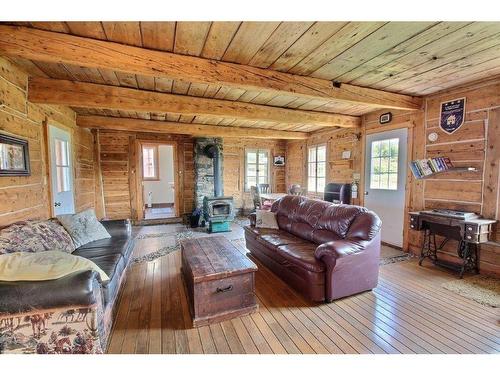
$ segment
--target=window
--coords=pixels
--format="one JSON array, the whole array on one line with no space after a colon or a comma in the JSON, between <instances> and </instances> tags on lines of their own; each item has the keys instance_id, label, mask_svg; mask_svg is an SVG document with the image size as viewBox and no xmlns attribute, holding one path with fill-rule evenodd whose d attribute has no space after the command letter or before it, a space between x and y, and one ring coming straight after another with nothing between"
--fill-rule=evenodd
<instances>
[{"instance_id":1,"label":"window","mask_svg":"<svg viewBox=\"0 0 500 375\"><path fill-rule=\"evenodd\" d=\"M56 181L56 185L57 193L67 192L71 190L70 185L70 173L69 156L69 152L68 141L63 140L55 138L55 151Z\"/></svg>"},{"instance_id":2,"label":"window","mask_svg":"<svg viewBox=\"0 0 500 375\"><path fill-rule=\"evenodd\" d=\"M326 145L320 145L318 146L310 147L308 150L308 192L323 192L325 187L326 173Z\"/></svg>"},{"instance_id":3,"label":"window","mask_svg":"<svg viewBox=\"0 0 500 375\"><path fill-rule=\"evenodd\" d=\"M397 190L398 180L398 160L399 138L393 138L377 141L373 141L371 145L370 189L376 189Z\"/></svg>"},{"instance_id":4,"label":"window","mask_svg":"<svg viewBox=\"0 0 500 375\"><path fill-rule=\"evenodd\" d=\"M159 180L158 159L158 146L154 145L147 145L149 146L144 145L142 148L143 173L143 180Z\"/></svg>"},{"instance_id":5,"label":"window","mask_svg":"<svg viewBox=\"0 0 500 375\"><path fill-rule=\"evenodd\" d=\"M269 183L269 150L253 149L254 150L247 149L245 152L245 190L250 192L250 187L259 184L264 184Z\"/></svg>"}]
</instances>

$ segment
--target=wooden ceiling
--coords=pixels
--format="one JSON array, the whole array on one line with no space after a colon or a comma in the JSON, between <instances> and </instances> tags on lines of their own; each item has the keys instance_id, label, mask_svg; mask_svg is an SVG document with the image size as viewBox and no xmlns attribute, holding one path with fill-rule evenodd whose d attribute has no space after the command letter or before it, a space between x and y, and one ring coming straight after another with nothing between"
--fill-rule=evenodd
<instances>
[{"instance_id":1,"label":"wooden ceiling","mask_svg":"<svg viewBox=\"0 0 500 375\"><path fill-rule=\"evenodd\" d=\"M16 23L16 25L173 53L250 66L409 95L422 96L454 86L500 73L500 23L476 22L31 22ZM24 59L13 57L15 61L26 67L32 75L52 78L207 98L213 98L275 107L358 116L380 108L374 106L321 98L312 99L298 95L212 84L129 73L103 68ZM301 124L276 121L257 121L218 116L115 109L86 108L72 106L78 114L159 120L174 122L309 132L323 129L319 124L305 123Z\"/></svg>"}]
</instances>

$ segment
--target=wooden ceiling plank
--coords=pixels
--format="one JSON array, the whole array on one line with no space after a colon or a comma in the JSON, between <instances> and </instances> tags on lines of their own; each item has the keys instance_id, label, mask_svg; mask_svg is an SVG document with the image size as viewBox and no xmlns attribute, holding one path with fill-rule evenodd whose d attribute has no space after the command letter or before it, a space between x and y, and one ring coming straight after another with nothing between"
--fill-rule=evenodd
<instances>
[{"instance_id":1,"label":"wooden ceiling plank","mask_svg":"<svg viewBox=\"0 0 500 375\"><path fill-rule=\"evenodd\" d=\"M157 77L153 80L155 80L155 89L156 91L165 92L172 92L173 82L173 80L167 78L163 78Z\"/></svg>"},{"instance_id":2,"label":"wooden ceiling plank","mask_svg":"<svg viewBox=\"0 0 500 375\"><path fill-rule=\"evenodd\" d=\"M223 56L223 60L241 64L247 64L250 60L271 35L280 24L280 22L243 22L239 28Z\"/></svg>"},{"instance_id":3,"label":"wooden ceiling plank","mask_svg":"<svg viewBox=\"0 0 500 375\"><path fill-rule=\"evenodd\" d=\"M440 22L433 26L409 39L404 42L399 44L377 56L372 59L366 61L362 64L351 70L335 78L337 80L344 82L351 82L359 77L362 80L365 75L395 60L411 53L417 49L435 41L453 32L470 24L470 22Z\"/></svg>"},{"instance_id":4,"label":"wooden ceiling plank","mask_svg":"<svg viewBox=\"0 0 500 375\"><path fill-rule=\"evenodd\" d=\"M128 45L142 47L142 40L141 35L140 26L139 22L102 22L103 27L108 41L122 43Z\"/></svg>"},{"instance_id":5,"label":"wooden ceiling plank","mask_svg":"<svg viewBox=\"0 0 500 375\"><path fill-rule=\"evenodd\" d=\"M31 26L37 29L54 32L67 33L70 31L66 23L64 22L30 22Z\"/></svg>"},{"instance_id":6,"label":"wooden ceiling plank","mask_svg":"<svg viewBox=\"0 0 500 375\"><path fill-rule=\"evenodd\" d=\"M432 71L432 81L433 86L446 85L446 87L456 86L460 83L473 81L475 75L479 75L483 72L487 71L491 73L491 70L500 65L500 45L479 54L466 57L454 63L443 66L438 69ZM419 76L412 80L416 85L404 89L409 91L424 90L429 86L429 75L423 75ZM471 60L474 60L474 66L471 66Z\"/></svg>"},{"instance_id":7,"label":"wooden ceiling plank","mask_svg":"<svg viewBox=\"0 0 500 375\"><path fill-rule=\"evenodd\" d=\"M103 79L107 85L119 86L120 84L120 82L116 74L113 70L105 69L99 69L100 72Z\"/></svg>"},{"instance_id":8,"label":"wooden ceiling plank","mask_svg":"<svg viewBox=\"0 0 500 375\"><path fill-rule=\"evenodd\" d=\"M147 76L141 75L136 75L137 85L138 83L138 88L145 90L155 91L155 81L154 77Z\"/></svg>"},{"instance_id":9,"label":"wooden ceiling plank","mask_svg":"<svg viewBox=\"0 0 500 375\"><path fill-rule=\"evenodd\" d=\"M333 59L310 74L315 77L333 80L338 80L338 77L363 63L365 61L369 60L386 51L402 43L408 39L424 31L436 23L433 22L389 22L353 46L344 51Z\"/></svg>"},{"instance_id":10,"label":"wooden ceiling plank","mask_svg":"<svg viewBox=\"0 0 500 375\"><path fill-rule=\"evenodd\" d=\"M350 22L341 29L316 49L309 54L297 64L288 71L290 73L304 75L309 75L341 53L374 32L385 24L384 22Z\"/></svg>"},{"instance_id":11,"label":"wooden ceiling plank","mask_svg":"<svg viewBox=\"0 0 500 375\"><path fill-rule=\"evenodd\" d=\"M137 82L136 75L134 74L125 73L121 72L116 72L116 75L119 81L121 87L122 86L123 87L138 88L138 84Z\"/></svg>"},{"instance_id":12,"label":"wooden ceiling plank","mask_svg":"<svg viewBox=\"0 0 500 375\"><path fill-rule=\"evenodd\" d=\"M172 93L176 94L185 95L188 93L189 89L191 84L188 82L178 80L174 80L173 82L172 89Z\"/></svg>"},{"instance_id":13,"label":"wooden ceiling plank","mask_svg":"<svg viewBox=\"0 0 500 375\"><path fill-rule=\"evenodd\" d=\"M280 71L286 72L298 63L313 51L325 42L337 32L345 26L348 22L317 22L306 32L281 55L272 64L269 68Z\"/></svg>"},{"instance_id":14,"label":"wooden ceiling plank","mask_svg":"<svg viewBox=\"0 0 500 375\"><path fill-rule=\"evenodd\" d=\"M183 134L197 136L238 137L237 138L276 139L307 139L309 134L302 132L279 131L275 130L250 128L239 128L215 125L184 124L176 122L148 120L128 118L121 118L90 115L92 116L77 116L77 125L84 128L91 128L95 129L137 132L163 133L172 134Z\"/></svg>"},{"instance_id":15,"label":"wooden ceiling plank","mask_svg":"<svg viewBox=\"0 0 500 375\"><path fill-rule=\"evenodd\" d=\"M97 22L93 21L89 22L83 22L71 21L66 23L70 32L75 35L96 39L103 40L107 40L106 35L102 26L101 22Z\"/></svg>"},{"instance_id":16,"label":"wooden ceiling plank","mask_svg":"<svg viewBox=\"0 0 500 375\"><path fill-rule=\"evenodd\" d=\"M215 60L221 60L221 59L228 47L241 24L241 22L213 22L211 26L207 37L201 53L202 57Z\"/></svg>"},{"instance_id":17,"label":"wooden ceiling plank","mask_svg":"<svg viewBox=\"0 0 500 375\"><path fill-rule=\"evenodd\" d=\"M175 37L174 50L175 53L179 54L195 56L199 56L202 50L210 28L211 22L187 22L183 21L181 22L177 22Z\"/></svg>"},{"instance_id":18,"label":"wooden ceiling plank","mask_svg":"<svg viewBox=\"0 0 500 375\"><path fill-rule=\"evenodd\" d=\"M33 61L34 65L44 72L47 75L52 78L63 79L70 80L75 78L66 70L63 64L52 63L48 63L39 61Z\"/></svg>"},{"instance_id":19,"label":"wooden ceiling plank","mask_svg":"<svg viewBox=\"0 0 500 375\"><path fill-rule=\"evenodd\" d=\"M10 56L16 56L35 60L110 69L126 73L193 81L199 83L216 84L244 89L271 92L275 95L288 93L312 99L322 98L364 104L376 107L403 109L419 109L422 103L422 99L344 84L339 87L327 80L300 76L259 68L180 55L91 39L15 26L0 25L0 52Z\"/></svg>"},{"instance_id":20,"label":"wooden ceiling plank","mask_svg":"<svg viewBox=\"0 0 500 375\"><path fill-rule=\"evenodd\" d=\"M149 21L147 22L140 22L140 31L141 29L143 47L158 50L172 52L174 46L175 34L176 22L153 22Z\"/></svg>"},{"instance_id":21,"label":"wooden ceiling plank","mask_svg":"<svg viewBox=\"0 0 500 375\"><path fill-rule=\"evenodd\" d=\"M481 23L472 23L421 47L406 55L391 62L372 72L366 74L362 77L353 81L352 83L378 87L387 86L400 81L407 74L412 74L417 66L434 61L434 64L439 64L442 59L448 60L453 59L453 56L463 56L464 48L486 37L499 32L500 24L480 22Z\"/></svg>"},{"instance_id":22,"label":"wooden ceiling plank","mask_svg":"<svg viewBox=\"0 0 500 375\"><path fill-rule=\"evenodd\" d=\"M30 78L27 97L34 103L55 104L91 108L104 108L122 110L150 112L155 111L161 112L167 110L173 113L187 115L203 115L215 117L235 117L246 120L278 121L292 123L304 123L315 124L319 126L332 126L355 127L360 126L360 118L356 117L318 112L312 112L257 105L246 103L169 94L87 83L41 78Z\"/></svg>"},{"instance_id":23,"label":"wooden ceiling plank","mask_svg":"<svg viewBox=\"0 0 500 375\"><path fill-rule=\"evenodd\" d=\"M474 65L495 57L499 54L498 49L500 46L500 32L478 42L467 46L467 54L465 57L462 49L442 55L435 59L432 58L427 62L416 67L410 71L404 72L390 80L386 80L376 83L377 86L394 88L394 90L401 91L411 87L423 79L427 79L429 83L432 83L432 78L435 71L439 72L439 69L448 69L446 67L461 66L465 63Z\"/></svg>"},{"instance_id":24,"label":"wooden ceiling plank","mask_svg":"<svg viewBox=\"0 0 500 375\"><path fill-rule=\"evenodd\" d=\"M265 43L260 47L256 53L248 63L250 65L263 68L267 68L278 58L312 26L314 22L282 22Z\"/></svg>"}]
</instances>

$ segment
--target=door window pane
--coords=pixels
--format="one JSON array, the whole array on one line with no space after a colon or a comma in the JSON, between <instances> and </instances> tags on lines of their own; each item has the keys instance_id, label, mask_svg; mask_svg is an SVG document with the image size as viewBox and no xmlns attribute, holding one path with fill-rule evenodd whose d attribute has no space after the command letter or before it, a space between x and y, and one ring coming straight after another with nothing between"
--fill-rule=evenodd
<instances>
[{"instance_id":1,"label":"door window pane","mask_svg":"<svg viewBox=\"0 0 500 375\"><path fill-rule=\"evenodd\" d=\"M158 178L158 150L157 146L143 146L143 179L148 180L153 180Z\"/></svg>"},{"instance_id":2,"label":"door window pane","mask_svg":"<svg viewBox=\"0 0 500 375\"><path fill-rule=\"evenodd\" d=\"M56 184L56 189L57 193L60 193L70 191L70 173L69 156L69 152L68 141L59 139L56 138L54 144L55 150Z\"/></svg>"},{"instance_id":3,"label":"door window pane","mask_svg":"<svg viewBox=\"0 0 500 375\"><path fill-rule=\"evenodd\" d=\"M371 142L370 177L370 189L380 189L397 190L398 170L399 138L393 138Z\"/></svg>"}]
</instances>

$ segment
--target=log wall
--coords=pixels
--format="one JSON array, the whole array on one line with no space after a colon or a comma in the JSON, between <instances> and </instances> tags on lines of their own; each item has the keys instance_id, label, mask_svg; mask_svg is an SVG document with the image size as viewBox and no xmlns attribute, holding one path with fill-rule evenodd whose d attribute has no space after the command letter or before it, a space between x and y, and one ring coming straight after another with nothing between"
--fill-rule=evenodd
<instances>
[{"instance_id":1,"label":"log wall","mask_svg":"<svg viewBox=\"0 0 500 375\"><path fill-rule=\"evenodd\" d=\"M42 105L34 104L27 101L27 88L28 74L21 68L7 59L0 57L0 132L28 140L29 144L31 175L15 177L0 177L0 227L8 225L19 220L47 218L51 215L51 208L48 181L48 165L45 149L44 122L69 130L71 134L73 155L73 167L75 194L75 208L77 212L95 206L93 154L93 136L89 130L77 128L75 122L75 113L67 107Z\"/></svg>"}]
</instances>

